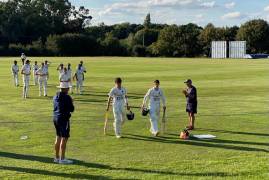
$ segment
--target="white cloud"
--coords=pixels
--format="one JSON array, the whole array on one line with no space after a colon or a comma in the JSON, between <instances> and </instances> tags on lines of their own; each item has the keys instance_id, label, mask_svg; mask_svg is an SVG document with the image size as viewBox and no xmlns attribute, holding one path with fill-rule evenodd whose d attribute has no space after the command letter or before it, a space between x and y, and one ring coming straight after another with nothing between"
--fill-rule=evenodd
<instances>
[{"instance_id":1,"label":"white cloud","mask_svg":"<svg viewBox=\"0 0 269 180\"><path fill-rule=\"evenodd\" d=\"M235 7L236 3L234 2L229 2L231 3L226 3L225 6L227 9L231 9Z\"/></svg>"},{"instance_id":2,"label":"white cloud","mask_svg":"<svg viewBox=\"0 0 269 180\"><path fill-rule=\"evenodd\" d=\"M263 9L265 10L263 11L269 12L269 5Z\"/></svg>"},{"instance_id":3,"label":"white cloud","mask_svg":"<svg viewBox=\"0 0 269 180\"><path fill-rule=\"evenodd\" d=\"M215 7L216 3L215 1L210 1L212 2L204 2L199 5L202 7L207 8L211 8Z\"/></svg>"},{"instance_id":4,"label":"white cloud","mask_svg":"<svg viewBox=\"0 0 269 180\"><path fill-rule=\"evenodd\" d=\"M243 15L239 12L233 12L225 14L220 18L225 19L238 19L243 17Z\"/></svg>"},{"instance_id":5,"label":"white cloud","mask_svg":"<svg viewBox=\"0 0 269 180\"><path fill-rule=\"evenodd\" d=\"M124 0L126 1L122 1L110 4L105 6L103 10L99 14L103 15L108 14L113 14L113 12L119 12L117 13L128 12L140 13L147 10L149 10L155 8L175 8L196 9L207 8L211 8L215 7L216 3L215 1L201 0L139 0L135 1L129 0Z\"/></svg>"}]
</instances>

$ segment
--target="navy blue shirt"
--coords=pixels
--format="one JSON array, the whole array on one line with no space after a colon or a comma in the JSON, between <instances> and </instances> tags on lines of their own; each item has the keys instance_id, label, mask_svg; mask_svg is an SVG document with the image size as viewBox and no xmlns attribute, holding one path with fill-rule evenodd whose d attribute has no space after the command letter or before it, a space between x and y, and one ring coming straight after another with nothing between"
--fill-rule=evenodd
<instances>
[{"instance_id":1,"label":"navy blue shirt","mask_svg":"<svg viewBox=\"0 0 269 180\"><path fill-rule=\"evenodd\" d=\"M186 97L187 99L187 103L193 104L197 104L197 91L195 87L193 85L190 89L189 87L187 91L188 93Z\"/></svg>"},{"instance_id":2,"label":"navy blue shirt","mask_svg":"<svg viewBox=\"0 0 269 180\"><path fill-rule=\"evenodd\" d=\"M74 107L72 99L69 95L61 92L59 92L54 96L53 101L54 108L53 112L54 116L54 121L69 121L69 119L71 116L71 112L74 112Z\"/></svg>"}]
</instances>

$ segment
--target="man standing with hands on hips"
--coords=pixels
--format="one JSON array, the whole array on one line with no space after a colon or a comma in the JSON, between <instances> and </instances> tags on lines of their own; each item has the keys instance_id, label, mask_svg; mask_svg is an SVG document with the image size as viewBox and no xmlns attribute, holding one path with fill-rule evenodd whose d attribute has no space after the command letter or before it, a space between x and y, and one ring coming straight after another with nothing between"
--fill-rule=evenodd
<instances>
[{"instance_id":1,"label":"man standing with hands on hips","mask_svg":"<svg viewBox=\"0 0 269 180\"><path fill-rule=\"evenodd\" d=\"M74 112L74 107L72 98L68 95L69 89L69 83L67 82L60 82L60 86L57 88L60 88L60 92L57 92L53 99L54 108L53 111L54 113L53 120L56 131L55 150L55 156L54 161L55 163L64 164L71 164L74 162L71 160L66 159L65 155L67 142L70 136L70 121L71 113Z\"/></svg>"},{"instance_id":2,"label":"man standing with hands on hips","mask_svg":"<svg viewBox=\"0 0 269 180\"><path fill-rule=\"evenodd\" d=\"M192 81L193 80L189 79L184 82L186 85L188 87L181 92L185 95L187 101L186 110L187 114L188 112L189 120L189 126L185 127L189 130L193 130L194 128L195 119L195 115L197 112L197 92L196 88L192 85Z\"/></svg>"}]
</instances>

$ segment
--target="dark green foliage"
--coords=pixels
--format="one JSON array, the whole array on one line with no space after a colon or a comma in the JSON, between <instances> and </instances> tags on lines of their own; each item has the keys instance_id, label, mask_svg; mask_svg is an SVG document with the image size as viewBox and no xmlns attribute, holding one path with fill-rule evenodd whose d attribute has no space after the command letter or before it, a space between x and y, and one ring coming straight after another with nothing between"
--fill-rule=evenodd
<instances>
[{"instance_id":1,"label":"dark green foliage","mask_svg":"<svg viewBox=\"0 0 269 180\"><path fill-rule=\"evenodd\" d=\"M215 27L212 23L203 28L191 23L186 25L178 25L156 24L152 24L150 14L147 14L143 24L136 24L124 23L112 25L106 25L102 23L96 26L85 25L85 20L92 19L91 12L84 7L75 8L68 0L40 0L36 1L28 0L11 0L13 1L0 2L0 55L18 55L23 51L29 56L96 56L100 55L105 56L158 56L179 57L210 56L211 42L215 40L223 40L227 41L240 40L246 40L248 53L269 53L269 26L267 22L263 20L253 20L246 23L240 27Z\"/></svg>"}]
</instances>

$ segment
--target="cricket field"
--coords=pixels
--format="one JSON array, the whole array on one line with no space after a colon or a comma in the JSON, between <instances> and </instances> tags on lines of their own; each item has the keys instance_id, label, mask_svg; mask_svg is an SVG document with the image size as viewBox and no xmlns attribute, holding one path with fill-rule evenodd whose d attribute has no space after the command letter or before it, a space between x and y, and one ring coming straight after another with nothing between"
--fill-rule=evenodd
<instances>
[{"instance_id":1,"label":"cricket field","mask_svg":"<svg viewBox=\"0 0 269 180\"><path fill-rule=\"evenodd\" d=\"M57 58L29 58L33 62L48 59L51 63L49 71L50 75L48 97L38 97L38 86L30 85L30 99L22 100L22 87L14 87L10 69L14 58L0 58L0 179L164 179L243 179L268 179L269 127L269 60L222 60L198 59L143 58L91 57ZM114 77L123 77L123 86L127 88L129 96L129 105L137 107L141 105L144 95L151 86L154 79L159 79L167 100L167 129L165 134L155 138L150 135L148 117L142 117L139 109L134 108L135 120L126 122L123 127L123 139L116 139L113 135L112 122L114 117L110 111L108 135L104 137L103 130L105 108L108 92L113 86ZM72 63L73 71L81 59L83 60L88 72L85 77L85 95L72 95L76 109L71 119L71 136L67 150L67 157L75 161L73 165L60 165L52 163L54 155L53 150L55 132L52 120L52 97L57 90L58 80L58 73L55 69L59 63ZM191 134L211 134L218 137L212 140L180 140L178 134L187 124L187 115L185 111L185 98L181 92L185 86L183 82L186 78L191 78L198 91L198 111L196 128ZM26 140L21 140L21 136L28 136ZM20 64L20 59L16 58ZM20 86L22 81L20 76Z\"/></svg>"}]
</instances>

